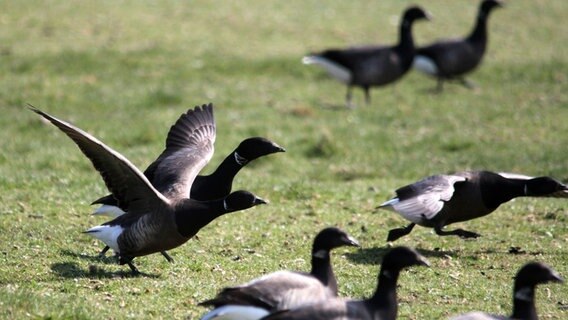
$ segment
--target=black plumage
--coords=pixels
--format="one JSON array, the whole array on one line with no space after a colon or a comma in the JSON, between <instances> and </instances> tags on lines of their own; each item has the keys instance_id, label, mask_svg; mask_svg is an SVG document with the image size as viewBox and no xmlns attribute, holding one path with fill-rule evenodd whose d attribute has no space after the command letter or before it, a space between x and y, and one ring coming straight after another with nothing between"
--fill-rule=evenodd
<instances>
[{"instance_id":1,"label":"black plumage","mask_svg":"<svg viewBox=\"0 0 568 320\"><path fill-rule=\"evenodd\" d=\"M338 228L331 227L321 230L314 240L312 248L312 269L309 273L301 272L281 271L269 274L239 286L225 288L213 299L202 302L201 305L214 307L215 309L205 315L202 319L240 319L257 318L259 314L266 314L273 311L296 307L300 305L321 301L327 298L337 296L337 282L331 264L330 250L343 246L359 246L358 242L346 233Z\"/></svg>"},{"instance_id":2,"label":"black plumage","mask_svg":"<svg viewBox=\"0 0 568 320\"><path fill-rule=\"evenodd\" d=\"M201 202L187 198L193 181L198 172L204 167L212 156L215 131L212 105L204 105L182 115L176 124L176 129L169 132L167 151L162 156L160 176L156 185L162 190L157 190L138 169L123 156L89 134L74 126L32 107L32 110L51 122L74 141L100 174L109 190L121 206L126 208L127 213L113 220L85 231L102 241L117 252L120 264L128 264L134 274L139 272L131 262L136 257L167 250L181 245L187 241L205 225L222 214L248 208L266 202L247 191L238 191L223 199L207 202Z\"/></svg>"},{"instance_id":3,"label":"black plumage","mask_svg":"<svg viewBox=\"0 0 568 320\"><path fill-rule=\"evenodd\" d=\"M563 282L563 279L553 270L549 266L536 262L532 262L523 266L518 272L515 278L513 292L513 311L511 317L491 314L483 312L472 312L450 318L452 320L538 320L538 316L535 304L535 289L537 285L552 282Z\"/></svg>"},{"instance_id":4,"label":"black plumage","mask_svg":"<svg viewBox=\"0 0 568 320\"><path fill-rule=\"evenodd\" d=\"M535 178L523 175L485 171L459 172L451 175L436 175L428 177L417 182L400 188L396 192L396 197L380 205L379 208L389 209L398 213L411 222L407 227L394 229L389 232L387 241L394 241L410 232L416 224L434 229L439 236L456 235L465 238L476 238L480 234L460 229L448 231L441 230L446 226L453 223L471 220L487 215L497 209L500 205L517 197L568 197L568 186L550 177L539 177Z\"/></svg>"},{"instance_id":5,"label":"black plumage","mask_svg":"<svg viewBox=\"0 0 568 320\"><path fill-rule=\"evenodd\" d=\"M396 293L397 283L400 272L405 268L417 265L429 265L426 259L413 249L402 247L396 247L389 251L384 257L378 277L378 281L375 293L370 298L362 300L348 300L336 298L332 298L325 301L288 310L280 311L262 318L264 320L298 320L302 319L325 320L396 320L398 309L397 295Z\"/></svg>"},{"instance_id":6,"label":"black plumage","mask_svg":"<svg viewBox=\"0 0 568 320\"><path fill-rule=\"evenodd\" d=\"M450 80L457 80L468 87L472 85L463 77L477 68L481 62L486 51L488 40L487 21L492 10L502 6L502 2L497 0L485 0L481 2L475 25L471 32L467 37L460 39L450 39L438 41L423 47L417 48L414 66L417 70L436 78L438 83L437 90L440 91L443 89L443 82Z\"/></svg>"},{"instance_id":7,"label":"black plumage","mask_svg":"<svg viewBox=\"0 0 568 320\"><path fill-rule=\"evenodd\" d=\"M429 15L421 7L411 7L405 10L400 23L399 42L393 46L366 46L343 49L332 49L309 55L303 58L304 64L316 64L325 68L333 77L347 85L346 104L351 108L352 92L352 86L361 87L365 93L366 102L370 104L370 87L381 86L394 82L402 77L411 67L415 53L415 47L411 29L414 22L421 19L429 19Z\"/></svg>"}]
</instances>

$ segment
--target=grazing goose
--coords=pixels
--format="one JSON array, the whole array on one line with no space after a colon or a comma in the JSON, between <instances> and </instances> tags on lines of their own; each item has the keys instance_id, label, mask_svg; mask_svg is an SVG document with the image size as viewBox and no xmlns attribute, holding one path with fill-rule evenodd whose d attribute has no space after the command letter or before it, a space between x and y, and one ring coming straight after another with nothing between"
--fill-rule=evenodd
<instances>
[{"instance_id":1,"label":"grazing goose","mask_svg":"<svg viewBox=\"0 0 568 320\"><path fill-rule=\"evenodd\" d=\"M240 170L248 163L260 157L278 152L285 152L285 149L273 142L265 138L259 137L252 137L242 141L236 149L228 155L212 174L204 176L198 175L195 179L191 187L190 198L201 201L213 200L225 197L231 192L233 179ZM108 195L96 200L91 204L98 204L102 205L92 215L106 215L114 218L123 214L125 211L118 207L116 199L112 195ZM154 184L155 170L160 170L159 164L160 158L159 158L148 167L144 173L148 180ZM176 128L177 124L172 127L172 130ZM167 149L162 154L167 153Z\"/></svg>"},{"instance_id":2,"label":"grazing goose","mask_svg":"<svg viewBox=\"0 0 568 320\"><path fill-rule=\"evenodd\" d=\"M482 312L473 312L461 315L451 318L453 320L515 320L538 320L534 299L535 297L535 288L538 284L542 284L550 282L563 282L562 278L553 270L549 267L541 263L536 262L532 262L523 266L516 275L513 292L513 314L509 317L489 314Z\"/></svg>"},{"instance_id":3,"label":"grazing goose","mask_svg":"<svg viewBox=\"0 0 568 320\"><path fill-rule=\"evenodd\" d=\"M568 187L554 179L549 177L540 177L534 178L522 175L506 173L497 173L486 171L459 172L451 175L434 175L396 190L396 197L377 207L395 211L411 222L407 227L390 230L387 241L393 241L410 233L416 224L434 229L439 236L455 235L465 238L476 238L480 234L460 229L445 231L441 230L447 225L458 222L467 221L487 215L497 209L500 205L517 197L568 197Z\"/></svg>"},{"instance_id":4,"label":"grazing goose","mask_svg":"<svg viewBox=\"0 0 568 320\"><path fill-rule=\"evenodd\" d=\"M399 43L394 46L368 46L343 49L333 49L310 55L303 58L303 64L316 64L322 66L333 77L347 85L346 103L348 107L352 107L352 86L359 86L365 91L366 104L370 104L370 87L386 85L400 79L410 68L414 59L415 49L411 30L413 22L420 19L430 19L429 14L419 7L410 7L404 12L400 25L400 35Z\"/></svg>"},{"instance_id":5,"label":"grazing goose","mask_svg":"<svg viewBox=\"0 0 568 320\"><path fill-rule=\"evenodd\" d=\"M397 282L401 270L408 267L416 265L421 265L428 266L429 264L426 259L413 249L402 247L396 247L389 251L384 257L378 277L378 284L375 292L373 296L364 300L350 300L334 298L318 303L279 312L278 312L261 319L266 320L298 320L302 319L325 320L393 320L397 318L398 305L396 292Z\"/></svg>"},{"instance_id":6,"label":"grazing goose","mask_svg":"<svg viewBox=\"0 0 568 320\"><path fill-rule=\"evenodd\" d=\"M497 0L483 0L480 6L475 26L471 33L465 39L458 39L442 40L416 50L416 56L413 64L414 68L426 74L437 78L437 91L440 92L443 88L443 82L446 80L451 80L455 79L467 87L473 86L464 78L464 75L474 70L481 62L487 46L488 37L487 32L487 22L489 15L494 8L502 7L502 2Z\"/></svg>"},{"instance_id":7,"label":"grazing goose","mask_svg":"<svg viewBox=\"0 0 568 320\"><path fill-rule=\"evenodd\" d=\"M206 164L212 156L215 133L213 106L209 104L183 114L177 122L186 122L186 126L177 126L178 130L171 131L168 141L171 145L170 151L162 160L161 165L167 168L157 180L157 186L168 186L159 192L138 169L123 156L89 134L70 124L30 106L31 110L48 120L72 139L89 159L100 174L109 190L128 213L85 232L102 241L117 253L120 264L127 264L135 275L139 272L131 261L136 257L167 250L180 246L197 233L200 229L219 216L229 212L246 209L266 202L247 191L237 191L222 199L205 202L201 202L187 198L192 183L196 175ZM193 134L188 134L185 130L191 130Z\"/></svg>"},{"instance_id":8,"label":"grazing goose","mask_svg":"<svg viewBox=\"0 0 568 320\"><path fill-rule=\"evenodd\" d=\"M199 304L206 306L213 306L215 309L205 315L201 320L220 319L258 319L272 311L295 307L308 303L312 303L337 296L337 283L330 262L330 251L335 248L343 246L359 246L358 242L346 233L338 228L331 227L321 230L314 240L312 250L312 269L310 273L299 272L281 271L269 274L242 285L223 289L216 297Z\"/></svg>"}]
</instances>

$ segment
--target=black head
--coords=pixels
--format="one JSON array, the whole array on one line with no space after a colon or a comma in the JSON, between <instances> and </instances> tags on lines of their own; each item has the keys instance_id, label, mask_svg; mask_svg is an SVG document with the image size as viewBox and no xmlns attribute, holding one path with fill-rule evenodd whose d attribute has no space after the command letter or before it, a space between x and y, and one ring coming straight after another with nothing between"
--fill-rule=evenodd
<instances>
[{"instance_id":1,"label":"black head","mask_svg":"<svg viewBox=\"0 0 568 320\"><path fill-rule=\"evenodd\" d=\"M563 282L563 280L558 273L557 273L547 265L537 262L530 262L522 267L518 272L515 279L515 290L522 290L522 288L534 288L536 285L551 282Z\"/></svg>"},{"instance_id":2,"label":"black head","mask_svg":"<svg viewBox=\"0 0 568 320\"><path fill-rule=\"evenodd\" d=\"M525 188L525 196L551 196L557 193L564 192L568 192L568 186L567 186L552 178L544 176L545 177L539 177L527 180Z\"/></svg>"},{"instance_id":3,"label":"black head","mask_svg":"<svg viewBox=\"0 0 568 320\"><path fill-rule=\"evenodd\" d=\"M250 192L241 190L230 193L224 200L224 205L225 209L229 212L247 209L261 204L268 204L265 200L256 196Z\"/></svg>"},{"instance_id":4,"label":"black head","mask_svg":"<svg viewBox=\"0 0 568 320\"><path fill-rule=\"evenodd\" d=\"M384 256L381 269L383 273L386 272L397 273L401 271L402 269L413 266L429 266L429 262L420 254L416 250L406 247L400 246L392 249Z\"/></svg>"},{"instance_id":5,"label":"black head","mask_svg":"<svg viewBox=\"0 0 568 320\"><path fill-rule=\"evenodd\" d=\"M343 246L360 246L356 239L355 239L345 232L337 228L333 227L329 227L320 231L317 235L314 240L313 247L313 253L316 253L322 250L329 251L335 248Z\"/></svg>"},{"instance_id":6,"label":"black head","mask_svg":"<svg viewBox=\"0 0 568 320\"><path fill-rule=\"evenodd\" d=\"M480 15L487 16L493 9L503 7L504 5L502 1L496 0L483 0L480 6Z\"/></svg>"},{"instance_id":7,"label":"black head","mask_svg":"<svg viewBox=\"0 0 568 320\"><path fill-rule=\"evenodd\" d=\"M260 137L253 137L244 140L240 143L236 150L236 151L240 157L244 158L246 162L254 160L262 156L278 152L285 152L285 149L273 142L267 139Z\"/></svg>"},{"instance_id":8,"label":"black head","mask_svg":"<svg viewBox=\"0 0 568 320\"><path fill-rule=\"evenodd\" d=\"M421 19L431 20L431 15L426 11L420 7L416 6L414 6L406 9L403 16L402 23L404 24L408 24Z\"/></svg>"}]
</instances>

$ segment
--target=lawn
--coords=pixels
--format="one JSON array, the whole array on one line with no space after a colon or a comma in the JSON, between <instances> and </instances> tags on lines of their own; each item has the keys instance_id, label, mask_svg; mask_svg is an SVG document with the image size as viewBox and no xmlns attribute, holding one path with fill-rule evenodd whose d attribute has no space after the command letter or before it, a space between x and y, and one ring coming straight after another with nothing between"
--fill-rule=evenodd
<instances>
[{"instance_id":1,"label":"lawn","mask_svg":"<svg viewBox=\"0 0 568 320\"><path fill-rule=\"evenodd\" d=\"M396 188L431 174L477 169L552 176L567 183L568 109L568 1L509 0L506 8L494 12L490 20L490 44L483 66L469 78L479 85L475 91L454 84L438 95L430 93L436 82L412 71L396 85L372 90L372 105L365 105L361 91L355 91L356 110L344 109L344 86L330 79L320 68L301 65L301 57L310 51L351 45L396 42L400 12L417 1L248 1L0 1L0 319L96 319L157 318L194 319L206 311L196 303L213 296L223 286L240 283L278 269L309 270L311 240L321 228L335 224L362 242L361 250L339 249L332 255L342 297L365 297L373 293L379 264L387 248L387 230L405 225L406 221L392 212L375 210L376 206L393 195ZM26 108L29 103L88 131L144 169L161 152L167 131L181 113L194 106L214 102L217 125L216 154L205 171L210 172L244 137L259 136L270 138L288 150L259 160L244 168L235 180L234 189L247 189L270 201L269 205L221 217L202 230L197 238L170 252L176 262L170 265L158 254L135 259L135 264L149 276L130 277L128 267L116 265L114 258L96 258L103 245L81 232L106 220L90 216L90 202L107 193L101 178L75 145L65 135ZM399 293L400 319L437 319L474 309L510 314L512 279L518 268L528 261L543 261L568 278L568 202L560 199L518 199L506 204L488 217L455 225L484 235L475 241L436 236L430 229L418 228L393 244L417 247L431 262L432 268L416 268L401 274ZM421 2L434 17L432 22L419 22L414 29L416 43L424 44L439 38L461 36L471 29L478 3L446 0ZM542 319L567 319L568 286L554 284L539 287L536 304Z\"/></svg>"}]
</instances>

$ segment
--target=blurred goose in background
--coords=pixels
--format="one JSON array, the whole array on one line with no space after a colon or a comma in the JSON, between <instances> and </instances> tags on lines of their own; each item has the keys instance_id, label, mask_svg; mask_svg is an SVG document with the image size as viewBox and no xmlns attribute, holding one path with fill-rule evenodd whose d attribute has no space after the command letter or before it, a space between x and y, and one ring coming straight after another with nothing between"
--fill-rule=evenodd
<instances>
[{"instance_id":1,"label":"blurred goose in background","mask_svg":"<svg viewBox=\"0 0 568 320\"><path fill-rule=\"evenodd\" d=\"M243 140L237 148L226 157L213 173L209 175L198 175L195 179L192 185L189 197L196 200L203 201L213 200L225 197L231 192L233 180L237 173L246 165L250 162L260 157L274 153L281 152L285 152L285 149L274 142L262 137L254 137ZM116 199L112 195L108 195L94 201L92 204L100 204L101 206L92 215L106 215L114 218L123 214L124 210L118 207ZM155 184L156 171L161 169L160 162L163 158L162 155L169 154L171 150L168 150L168 143L166 140L166 147L161 156L148 167L144 173L148 180ZM177 123L169 130L175 130Z\"/></svg>"},{"instance_id":2,"label":"blurred goose in background","mask_svg":"<svg viewBox=\"0 0 568 320\"><path fill-rule=\"evenodd\" d=\"M401 271L408 267L419 265L428 266L428 262L424 257L414 250L406 247L395 247L388 252L384 257L378 277L378 282L376 290L373 296L364 300L349 300L336 298L332 298L322 302L275 313L262 318L264 320L298 320L302 319L323 320L393 320L397 318L398 306L396 290L398 278Z\"/></svg>"},{"instance_id":3,"label":"blurred goose in background","mask_svg":"<svg viewBox=\"0 0 568 320\"><path fill-rule=\"evenodd\" d=\"M368 46L343 49L332 49L309 55L303 58L303 64L316 64L322 66L334 78L347 85L346 103L348 107L352 107L352 86L358 86L364 90L367 105L371 101L369 89L373 86L381 86L394 82L402 77L411 67L415 53L414 41L412 34L412 26L415 21L422 19L430 19L430 15L419 7L410 7L404 12L400 24L399 43L394 46Z\"/></svg>"},{"instance_id":4,"label":"blurred goose in background","mask_svg":"<svg viewBox=\"0 0 568 320\"><path fill-rule=\"evenodd\" d=\"M563 282L563 279L553 270L549 267L541 263L536 262L532 262L525 265L520 269L515 278L513 293L513 312L510 317L495 315L482 312L473 312L457 316L450 318L453 320L515 320L538 320L538 317L535 305L535 286L551 282Z\"/></svg>"},{"instance_id":5,"label":"blurred goose in background","mask_svg":"<svg viewBox=\"0 0 568 320\"><path fill-rule=\"evenodd\" d=\"M222 319L258 319L270 312L295 307L309 303L313 303L337 296L337 282L331 264L330 251L341 246L359 246L358 242L344 231L334 227L321 230L314 240L312 250L312 269L310 273L286 271L280 271L269 274L239 286L224 288L215 298L199 303L204 306L213 306L215 309L203 316L201 320Z\"/></svg>"},{"instance_id":6,"label":"blurred goose in background","mask_svg":"<svg viewBox=\"0 0 568 320\"><path fill-rule=\"evenodd\" d=\"M489 16L493 9L498 8L503 6L502 1L494 0L484 0L481 3L474 28L467 37L460 39L451 39L438 41L426 46L417 49L413 67L418 70L437 79L437 92L443 91L443 81L453 80L457 80L467 87L473 87L464 77L464 75L474 70L481 62L486 50L488 40L487 23Z\"/></svg>"},{"instance_id":7,"label":"blurred goose in background","mask_svg":"<svg viewBox=\"0 0 568 320\"><path fill-rule=\"evenodd\" d=\"M195 235L200 229L219 216L229 212L246 209L267 202L246 191L237 191L222 199L205 202L198 201L187 198L193 181L198 172L205 166L212 156L215 137L215 124L213 116L213 106L209 104L198 107L182 115L168 137L168 154L162 154L160 177L156 178L156 185L164 189L158 191L138 169L123 156L89 134L70 124L30 106L31 109L52 123L72 139L99 172L109 190L121 206L126 208L127 213L113 220L85 232L102 241L117 253L120 265L127 264L135 275L139 273L132 261L135 257L142 256L178 247Z\"/></svg>"},{"instance_id":8,"label":"blurred goose in background","mask_svg":"<svg viewBox=\"0 0 568 320\"><path fill-rule=\"evenodd\" d=\"M411 222L407 227L390 230L387 241L394 241L410 233L416 224L425 227L433 228L439 236L455 235L464 238L477 238L480 234L460 229L448 231L441 230L446 226L453 223L471 220L487 215L497 209L500 205L517 197L568 197L568 186L550 177L543 176L535 178L519 174L503 173L496 173L488 171L471 171L457 173L450 175L434 175L396 190L396 197L381 204L378 208L388 209L396 212Z\"/></svg>"}]
</instances>

